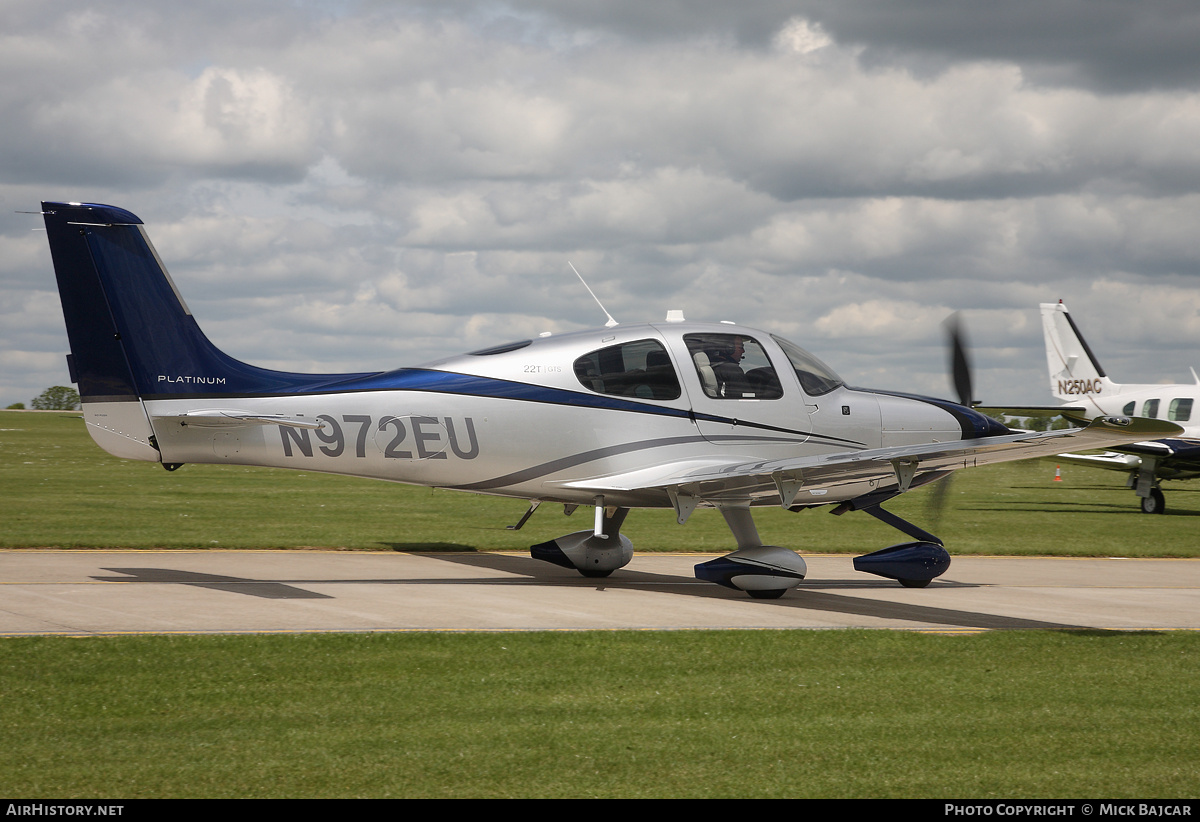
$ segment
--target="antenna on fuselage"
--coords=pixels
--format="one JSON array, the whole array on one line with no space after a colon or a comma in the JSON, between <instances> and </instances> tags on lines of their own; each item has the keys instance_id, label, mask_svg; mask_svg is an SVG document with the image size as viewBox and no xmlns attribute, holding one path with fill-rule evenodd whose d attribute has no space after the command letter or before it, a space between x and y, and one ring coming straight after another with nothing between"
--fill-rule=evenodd
<instances>
[{"instance_id":1,"label":"antenna on fuselage","mask_svg":"<svg viewBox=\"0 0 1200 822\"><path fill-rule=\"evenodd\" d=\"M618 325L618 323L605 308L581 275L569 260L568 264L580 280L589 293L597 303L608 319L604 327L612 327Z\"/></svg>"}]
</instances>

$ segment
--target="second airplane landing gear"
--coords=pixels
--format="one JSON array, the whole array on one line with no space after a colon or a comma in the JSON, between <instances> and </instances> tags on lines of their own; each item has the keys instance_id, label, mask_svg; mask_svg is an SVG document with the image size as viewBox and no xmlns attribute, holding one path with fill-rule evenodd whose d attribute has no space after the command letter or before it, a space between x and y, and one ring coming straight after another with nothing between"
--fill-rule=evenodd
<instances>
[{"instance_id":1,"label":"second airplane landing gear","mask_svg":"<svg viewBox=\"0 0 1200 822\"><path fill-rule=\"evenodd\" d=\"M1140 499L1142 513L1150 514L1160 514L1165 512L1165 499L1163 494L1159 488L1155 487L1150 489L1147 496Z\"/></svg>"}]
</instances>

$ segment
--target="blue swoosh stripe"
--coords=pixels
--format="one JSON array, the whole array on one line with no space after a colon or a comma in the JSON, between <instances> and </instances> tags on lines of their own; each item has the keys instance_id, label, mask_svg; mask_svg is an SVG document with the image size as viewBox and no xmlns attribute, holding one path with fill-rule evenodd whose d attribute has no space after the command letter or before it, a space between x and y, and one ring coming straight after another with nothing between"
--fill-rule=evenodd
<instances>
[{"instance_id":1,"label":"blue swoosh stripe","mask_svg":"<svg viewBox=\"0 0 1200 822\"><path fill-rule=\"evenodd\" d=\"M690 410L651 404L614 396L594 394L527 383L424 368L404 368L388 372L354 375L344 380L317 379L304 384L297 381L286 393L312 396L326 394L399 390L450 394L632 412L734 425L861 447L861 443L823 435L816 432L790 429L722 416L694 412ZM229 393L217 394L205 392L206 397L243 398L257 396L280 396L277 392L262 394ZM196 394L156 394L145 399L195 398Z\"/></svg>"}]
</instances>

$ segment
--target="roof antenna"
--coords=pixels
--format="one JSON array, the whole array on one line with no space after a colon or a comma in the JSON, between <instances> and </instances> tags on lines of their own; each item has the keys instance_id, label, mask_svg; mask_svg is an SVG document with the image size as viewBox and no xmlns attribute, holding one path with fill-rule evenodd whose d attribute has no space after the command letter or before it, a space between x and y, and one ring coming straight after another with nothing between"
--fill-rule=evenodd
<instances>
[{"instance_id":1,"label":"roof antenna","mask_svg":"<svg viewBox=\"0 0 1200 822\"><path fill-rule=\"evenodd\" d=\"M577 270L569 260L568 264L583 284L593 298L597 303L608 319L605 325L606 328L610 328L619 324L609 313Z\"/></svg>"}]
</instances>

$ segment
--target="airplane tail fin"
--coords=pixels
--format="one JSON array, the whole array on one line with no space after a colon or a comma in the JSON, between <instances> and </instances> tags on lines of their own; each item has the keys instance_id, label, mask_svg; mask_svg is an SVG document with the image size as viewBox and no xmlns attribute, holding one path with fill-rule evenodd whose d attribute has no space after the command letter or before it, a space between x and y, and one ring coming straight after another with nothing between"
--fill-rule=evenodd
<instances>
[{"instance_id":1,"label":"airplane tail fin","mask_svg":"<svg viewBox=\"0 0 1200 822\"><path fill-rule=\"evenodd\" d=\"M1114 393L1119 387L1109 379L1061 301L1057 303L1045 303L1040 305L1041 310L1051 392L1057 399L1067 402L1076 402L1083 396Z\"/></svg>"},{"instance_id":2,"label":"airplane tail fin","mask_svg":"<svg viewBox=\"0 0 1200 822\"><path fill-rule=\"evenodd\" d=\"M195 337L199 328L178 331L192 316L179 298L144 233L141 220L129 212L109 206L43 202L42 207L72 354L70 358L72 377L84 402L129 402L156 391L156 376L178 372L178 364L164 369L163 360L179 360L180 336ZM161 339L165 327L167 339Z\"/></svg>"},{"instance_id":3,"label":"airplane tail fin","mask_svg":"<svg viewBox=\"0 0 1200 822\"><path fill-rule=\"evenodd\" d=\"M202 332L155 251L138 216L109 205L43 202L42 207L71 350L68 360L72 380L77 383L92 437L110 453L134 459L159 460L152 427L142 404L146 400L260 395L311 390L357 375L306 375L268 370L242 363L219 350Z\"/></svg>"}]
</instances>

